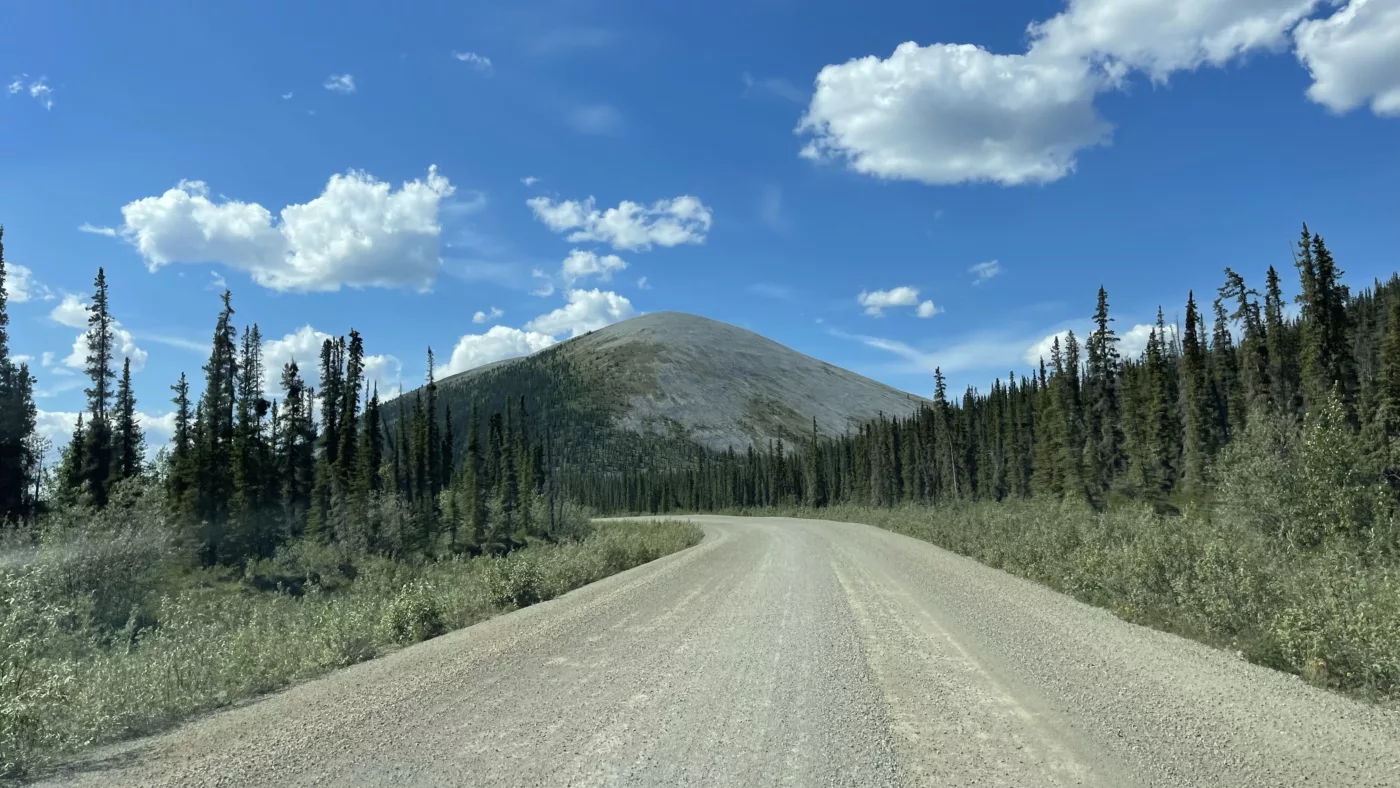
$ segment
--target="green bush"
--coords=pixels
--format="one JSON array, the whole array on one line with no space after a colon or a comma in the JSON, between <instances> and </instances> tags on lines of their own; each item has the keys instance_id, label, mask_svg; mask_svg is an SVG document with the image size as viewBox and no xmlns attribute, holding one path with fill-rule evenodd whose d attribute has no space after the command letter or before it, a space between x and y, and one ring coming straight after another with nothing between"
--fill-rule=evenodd
<instances>
[{"instance_id":1,"label":"green bush","mask_svg":"<svg viewBox=\"0 0 1400 788\"><path fill-rule=\"evenodd\" d=\"M389 641L400 644L410 644L423 641L443 634L446 630L443 613L437 601L423 584L415 583L404 586L389 604L381 621Z\"/></svg>"},{"instance_id":2,"label":"green bush","mask_svg":"<svg viewBox=\"0 0 1400 788\"><path fill-rule=\"evenodd\" d=\"M551 598L612 573L700 541L700 530L688 524L614 523L568 526L586 537L578 541L530 546L503 559L454 557L434 562L397 561L310 543L294 545L236 578L221 570L186 570L177 545L158 537L161 529L95 517L88 522L70 511L43 533L38 543L10 536L0 546L0 776L24 775L84 746L153 732L192 715L373 657L392 645L411 644L517 607ZM248 578L275 575L303 579L299 594L279 592L275 583L264 592Z\"/></svg>"}]
</instances>

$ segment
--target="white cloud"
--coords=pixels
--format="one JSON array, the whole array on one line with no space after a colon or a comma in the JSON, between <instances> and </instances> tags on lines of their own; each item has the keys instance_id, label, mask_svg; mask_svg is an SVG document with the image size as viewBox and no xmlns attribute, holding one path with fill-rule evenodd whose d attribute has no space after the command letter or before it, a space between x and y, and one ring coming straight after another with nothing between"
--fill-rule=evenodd
<instances>
[{"instance_id":1,"label":"white cloud","mask_svg":"<svg viewBox=\"0 0 1400 788\"><path fill-rule=\"evenodd\" d=\"M521 182L528 187L531 186L540 181L539 177L531 176L527 176L523 178L522 177Z\"/></svg>"},{"instance_id":2,"label":"white cloud","mask_svg":"<svg viewBox=\"0 0 1400 788\"><path fill-rule=\"evenodd\" d=\"M55 362L55 354L51 351L43 351L40 356L41 366L47 368L52 366Z\"/></svg>"},{"instance_id":3,"label":"white cloud","mask_svg":"<svg viewBox=\"0 0 1400 788\"><path fill-rule=\"evenodd\" d=\"M284 365L294 360L302 377L309 385L319 386L319 363L322 344L327 339L335 339L331 334L317 330L308 324L279 339L265 340L263 344L264 388L270 398L281 398L286 395L281 386L281 377ZM377 385L381 399L388 399L398 395L403 363L393 355L381 354L367 354L364 358L364 372L366 391Z\"/></svg>"},{"instance_id":4,"label":"white cloud","mask_svg":"<svg viewBox=\"0 0 1400 788\"><path fill-rule=\"evenodd\" d=\"M865 308L865 313L873 317L882 317L884 308L907 306L917 306L919 302L919 292L917 288L902 286L888 290L866 291L861 292L858 297L858 303Z\"/></svg>"},{"instance_id":5,"label":"white cloud","mask_svg":"<svg viewBox=\"0 0 1400 788\"><path fill-rule=\"evenodd\" d=\"M103 226L95 226L86 222L78 227L80 232L102 235L108 237L116 237L118 234L114 228Z\"/></svg>"},{"instance_id":6,"label":"white cloud","mask_svg":"<svg viewBox=\"0 0 1400 788\"><path fill-rule=\"evenodd\" d=\"M647 290L652 289L648 283L648 276L643 276L638 278L636 285L640 290Z\"/></svg>"},{"instance_id":7,"label":"white cloud","mask_svg":"<svg viewBox=\"0 0 1400 788\"><path fill-rule=\"evenodd\" d=\"M37 410L36 429L39 434L50 441L50 449L44 458L46 466L53 467L59 460L61 451L71 440L78 416L77 412ZM153 460L158 452L174 438L176 414L172 412L159 415L154 415L137 410L135 417L143 431L146 444L146 460Z\"/></svg>"},{"instance_id":8,"label":"white cloud","mask_svg":"<svg viewBox=\"0 0 1400 788\"><path fill-rule=\"evenodd\" d=\"M1053 346L1057 339L1063 349L1069 330L1067 329L1044 337L1026 350L1023 357L1024 362L1034 368L1038 368L1040 362L1043 358L1048 366L1050 365L1053 354Z\"/></svg>"},{"instance_id":9,"label":"white cloud","mask_svg":"<svg viewBox=\"0 0 1400 788\"><path fill-rule=\"evenodd\" d=\"M497 325L492 327L483 334L471 334L462 336L454 348L447 366L440 372L443 377L472 369L491 362L528 355L555 344L556 340L548 334Z\"/></svg>"},{"instance_id":10,"label":"white cloud","mask_svg":"<svg viewBox=\"0 0 1400 788\"><path fill-rule=\"evenodd\" d=\"M1287 43L1287 31L1319 5L1319 0L1085 0L1070 0L1066 10L1044 23L1033 23L1027 28L1033 42L1028 55L1034 58L1069 59L1098 63L1109 77L1118 77L1130 70L1140 70L1159 83L1176 71L1223 65L1254 50L1281 50Z\"/></svg>"},{"instance_id":11,"label":"white cloud","mask_svg":"<svg viewBox=\"0 0 1400 788\"><path fill-rule=\"evenodd\" d=\"M55 297L48 287L34 279L31 270L24 266L8 262L5 267L6 273L5 286L9 301L16 303L23 303L32 300L50 301Z\"/></svg>"},{"instance_id":12,"label":"white cloud","mask_svg":"<svg viewBox=\"0 0 1400 788\"><path fill-rule=\"evenodd\" d=\"M358 170L332 176L321 194L307 203L286 206L276 222L269 210L256 203L211 200L205 183L187 180L157 197L146 197L121 207L124 223L118 234L138 249L152 271L166 264L217 262L248 272L257 284L279 291L333 291L343 287L411 287L427 291L435 281L439 266L440 204L455 192L455 187L431 165L425 178L406 182L396 191L388 184Z\"/></svg>"},{"instance_id":13,"label":"white cloud","mask_svg":"<svg viewBox=\"0 0 1400 788\"><path fill-rule=\"evenodd\" d=\"M617 256L612 254L602 255L589 251L573 249L565 259L561 268L561 276L566 286L571 286L577 281L593 276L603 281L610 281L614 272L622 271L627 268L627 263Z\"/></svg>"},{"instance_id":14,"label":"white cloud","mask_svg":"<svg viewBox=\"0 0 1400 788\"><path fill-rule=\"evenodd\" d=\"M796 132L809 138L801 153L808 158L844 161L854 171L879 177L942 184L983 181L1007 185L1055 181L1074 171L1078 151L1108 142L1110 126L1098 118L1093 102L1098 93L1122 88L1136 71L1161 84L1174 72L1223 66L1251 53L1283 50L1296 24L1297 55L1315 75L1309 97L1340 111L1369 101L1376 114L1400 114L1400 4L1395 0L1352 0L1328 19L1306 20L1323 0L1069 0L1066 9L1051 19L1028 26L1029 48L1022 54L995 54L974 45L901 43L887 59L870 56L824 67L816 77L816 91Z\"/></svg>"},{"instance_id":15,"label":"white cloud","mask_svg":"<svg viewBox=\"0 0 1400 788\"><path fill-rule=\"evenodd\" d=\"M1118 351L1121 358L1128 359L1138 359L1145 352L1150 334L1156 330L1156 325L1155 324L1139 324L1119 336ZM1175 340L1176 330L1175 325L1169 324L1165 326L1165 336L1168 341Z\"/></svg>"},{"instance_id":16,"label":"white cloud","mask_svg":"<svg viewBox=\"0 0 1400 788\"><path fill-rule=\"evenodd\" d=\"M488 73L492 71L493 67L492 61L487 57L474 52L461 52L453 51L452 56L459 61L467 63L476 70L483 73Z\"/></svg>"},{"instance_id":17,"label":"white cloud","mask_svg":"<svg viewBox=\"0 0 1400 788\"><path fill-rule=\"evenodd\" d=\"M577 108L568 115L568 123L577 131L587 134L610 134L620 129L623 122L622 114L613 106L606 104L596 104Z\"/></svg>"},{"instance_id":18,"label":"white cloud","mask_svg":"<svg viewBox=\"0 0 1400 788\"><path fill-rule=\"evenodd\" d=\"M9 359L16 365L31 364L35 360L34 356L27 354L16 354Z\"/></svg>"},{"instance_id":19,"label":"white cloud","mask_svg":"<svg viewBox=\"0 0 1400 788\"><path fill-rule=\"evenodd\" d=\"M353 75L349 74L333 75L327 78L323 86L330 91L342 94L350 94L356 92L356 86L354 80Z\"/></svg>"},{"instance_id":20,"label":"white cloud","mask_svg":"<svg viewBox=\"0 0 1400 788\"><path fill-rule=\"evenodd\" d=\"M493 306L489 312L482 311L478 311L474 314L472 322L477 324L481 324L498 319L504 315L503 310Z\"/></svg>"},{"instance_id":21,"label":"white cloud","mask_svg":"<svg viewBox=\"0 0 1400 788\"><path fill-rule=\"evenodd\" d=\"M973 265L968 271L977 277L972 284L979 284L993 278L1001 273L1002 269L998 261L992 260Z\"/></svg>"},{"instance_id":22,"label":"white cloud","mask_svg":"<svg viewBox=\"0 0 1400 788\"><path fill-rule=\"evenodd\" d=\"M1296 54L1312 75L1313 81L1307 92L1309 98L1335 112L1346 112L1369 102L1371 110L1378 116L1400 116L1400 0L1352 0L1328 18L1303 21L1294 31Z\"/></svg>"},{"instance_id":23,"label":"white cloud","mask_svg":"<svg viewBox=\"0 0 1400 788\"><path fill-rule=\"evenodd\" d=\"M51 311L50 318L67 327L84 329L74 340L71 352L61 363L72 369L81 369L85 366L89 348L86 329L90 306L74 294L65 294L60 304ZM114 366L119 367L123 358L130 358L132 371L139 371L144 368L148 355L145 350L136 345L133 335L114 317L112 325L114 340L112 351ZM44 366L49 366L52 356L48 353L44 353Z\"/></svg>"},{"instance_id":24,"label":"white cloud","mask_svg":"<svg viewBox=\"0 0 1400 788\"><path fill-rule=\"evenodd\" d=\"M64 294L61 302L50 312L50 318L56 322L72 328L86 328L88 316L87 306L77 294Z\"/></svg>"},{"instance_id":25,"label":"white cloud","mask_svg":"<svg viewBox=\"0 0 1400 788\"><path fill-rule=\"evenodd\" d=\"M649 207L625 200L616 207L598 211L592 196L582 201L566 200L556 203L548 197L537 197L526 201L536 217L555 233L574 230L566 239L575 243L592 241L606 243L619 250L648 250L654 245L669 247L687 243L702 244L712 224L712 212L697 198L686 194L676 198L658 200Z\"/></svg>"},{"instance_id":26,"label":"white cloud","mask_svg":"<svg viewBox=\"0 0 1400 788\"><path fill-rule=\"evenodd\" d=\"M526 330L539 332L553 337L567 332L575 337L634 316L636 312L628 299L614 292L607 291L574 289L567 293L568 305L536 318L525 326Z\"/></svg>"},{"instance_id":27,"label":"white cloud","mask_svg":"<svg viewBox=\"0 0 1400 788\"><path fill-rule=\"evenodd\" d=\"M292 98L294 94L289 91L289 92L281 94L281 98L284 100L288 100Z\"/></svg>"},{"instance_id":28,"label":"white cloud","mask_svg":"<svg viewBox=\"0 0 1400 788\"><path fill-rule=\"evenodd\" d=\"M857 172L887 179L908 179L936 185L986 181L1007 185L1054 181L1073 171L1076 151L1105 142L1110 127L1099 119L1092 103L1096 85L1087 64L1074 61L1034 61L1024 55L998 55L973 45L932 44L924 48L907 41L885 60L872 56L824 67L816 78L816 91L796 131L810 138L801 154L813 160L841 160Z\"/></svg>"},{"instance_id":29,"label":"white cloud","mask_svg":"<svg viewBox=\"0 0 1400 788\"><path fill-rule=\"evenodd\" d=\"M916 313L917 317L922 318L930 318L943 311L939 308L935 306L931 300L925 300L919 304Z\"/></svg>"},{"instance_id":30,"label":"white cloud","mask_svg":"<svg viewBox=\"0 0 1400 788\"><path fill-rule=\"evenodd\" d=\"M7 85L7 93L11 95L26 94L37 101L47 110L51 110L54 104L52 99L53 89L47 84L46 77L40 77L29 81L28 74L22 74Z\"/></svg>"}]
</instances>

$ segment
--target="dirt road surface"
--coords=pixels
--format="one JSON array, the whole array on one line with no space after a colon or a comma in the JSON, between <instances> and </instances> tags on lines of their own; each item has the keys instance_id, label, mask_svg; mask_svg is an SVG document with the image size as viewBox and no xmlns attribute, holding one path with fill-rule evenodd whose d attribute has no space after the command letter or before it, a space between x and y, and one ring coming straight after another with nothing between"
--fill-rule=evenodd
<instances>
[{"instance_id":1,"label":"dirt road surface","mask_svg":"<svg viewBox=\"0 0 1400 788\"><path fill-rule=\"evenodd\" d=\"M774 518L699 517L708 535L700 545L566 595L202 719L164 735L109 748L50 780L50 784L157 786L827 786L1101 786L1400 787L1400 714L1338 697L1206 646L1122 622L1110 614L915 540L862 525Z\"/></svg>"}]
</instances>

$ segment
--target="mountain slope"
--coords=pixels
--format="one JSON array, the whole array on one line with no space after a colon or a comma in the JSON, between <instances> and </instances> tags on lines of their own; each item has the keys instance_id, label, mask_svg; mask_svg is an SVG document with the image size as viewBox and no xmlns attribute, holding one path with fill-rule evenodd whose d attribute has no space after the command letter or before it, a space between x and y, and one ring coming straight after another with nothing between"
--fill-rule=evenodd
<instances>
[{"instance_id":1,"label":"mountain slope","mask_svg":"<svg viewBox=\"0 0 1400 788\"><path fill-rule=\"evenodd\" d=\"M699 316L662 311L628 320L562 343L528 357L493 363L440 380L439 396L453 411L458 448L465 447L466 429L461 426L473 405L484 415L524 396L534 424L543 416L566 460L616 467L646 456L663 463L692 456L697 445L716 450L745 450L751 443L765 446L770 439L804 440L810 437L814 417L820 434L839 434L881 414L908 414L925 400L800 353L750 331Z\"/></svg>"}]
</instances>

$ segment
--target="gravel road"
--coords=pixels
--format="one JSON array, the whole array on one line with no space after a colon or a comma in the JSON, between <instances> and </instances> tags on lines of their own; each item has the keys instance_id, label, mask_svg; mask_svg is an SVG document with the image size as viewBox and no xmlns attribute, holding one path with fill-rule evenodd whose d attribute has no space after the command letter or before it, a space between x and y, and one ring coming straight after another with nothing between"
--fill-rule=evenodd
<instances>
[{"instance_id":1,"label":"gravel road","mask_svg":"<svg viewBox=\"0 0 1400 788\"><path fill-rule=\"evenodd\" d=\"M1119 621L1107 613L918 541L863 525L774 518L697 517L708 533L700 545L549 601L199 720L164 735L107 749L49 780L54 785L597 786L1212 786L1400 786L1400 715L1329 694L1202 645Z\"/></svg>"}]
</instances>

